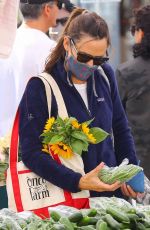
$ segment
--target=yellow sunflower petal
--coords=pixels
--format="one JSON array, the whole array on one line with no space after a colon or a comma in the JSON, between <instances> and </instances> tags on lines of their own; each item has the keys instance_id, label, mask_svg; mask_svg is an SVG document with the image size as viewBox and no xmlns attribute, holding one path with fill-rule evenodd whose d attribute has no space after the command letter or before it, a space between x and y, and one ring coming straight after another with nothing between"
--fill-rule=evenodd
<instances>
[{"instance_id":1,"label":"yellow sunflower petal","mask_svg":"<svg viewBox=\"0 0 150 230\"><path fill-rule=\"evenodd\" d=\"M69 146L68 146L65 144L61 142L58 144L51 145L51 148L54 153L54 154L58 154L60 156L64 158L69 158L73 155L72 151Z\"/></svg>"},{"instance_id":2,"label":"yellow sunflower petal","mask_svg":"<svg viewBox=\"0 0 150 230\"><path fill-rule=\"evenodd\" d=\"M48 153L49 155L49 150L48 145L44 144L43 147L42 151Z\"/></svg>"},{"instance_id":3,"label":"yellow sunflower petal","mask_svg":"<svg viewBox=\"0 0 150 230\"><path fill-rule=\"evenodd\" d=\"M89 137L90 142L95 143L96 143L96 138L92 135L94 134L88 134L88 139Z\"/></svg>"},{"instance_id":4,"label":"yellow sunflower petal","mask_svg":"<svg viewBox=\"0 0 150 230\"><path fill-rule=\"evenodd\" d=\"M71 123L74 128L79 129L80 127L80 125L77 120L73 120Z\"/></svg>"},{"instance_id":5,"label":"yellow sunflower petal","mask_svg":"<svg viewBox=\"0 0 150 230\"><path fill-rule=\"evenodd\" d=\"M55 121L55 119L56 118L52 117L48 119L46 123L44 128L44 132L45 132L49 131L52 127Z\"/></svg>"},{"instance_id":6,"label":"yellow sunflower petal","mask_svg":"<svg viewBox=\"0 0 150 230\"><path fill-rule=\"evenodd\" d=\"M88 128L86 123L83 123L82 126L82 131L87 135L89 133L90 129Z\"/></svg>"},{"instance_id":7,"label":"yellow sunflower petal","mask_svg":"<svg viewBox=\"0 0 150 230\"><path fill-rule=\"evenodd\" d=\"M55 145L51 145L51 149L53 150L54 154L58 154L60 148L59 147L57 144L53 144Z\"/></svg>"}]
</instances>

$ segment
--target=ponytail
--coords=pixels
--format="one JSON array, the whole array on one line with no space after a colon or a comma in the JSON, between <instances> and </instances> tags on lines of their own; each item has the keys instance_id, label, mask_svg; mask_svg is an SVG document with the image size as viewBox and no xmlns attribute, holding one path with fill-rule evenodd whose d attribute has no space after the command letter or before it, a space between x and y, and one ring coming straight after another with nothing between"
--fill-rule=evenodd
<instances>
[{"instance_id":1,"label":"ponytail","mask_svg":"<svg viewBox=\"0 0 150 230\"><path fill-rule=\"evenodd\" d=\"M85 10L86 9L77 8L75 9L74 9L69 18L67 22L60 38L57 44L52 53L51 53L46 61L45 71L50 73L53 67L57 61L61 58L65 59L65 50L63 45L64 37L65 35L69 35L70 37L70 34L68 34L69 29L70 25L75 18L82 14Z\"/></svg>"}]
</instances>

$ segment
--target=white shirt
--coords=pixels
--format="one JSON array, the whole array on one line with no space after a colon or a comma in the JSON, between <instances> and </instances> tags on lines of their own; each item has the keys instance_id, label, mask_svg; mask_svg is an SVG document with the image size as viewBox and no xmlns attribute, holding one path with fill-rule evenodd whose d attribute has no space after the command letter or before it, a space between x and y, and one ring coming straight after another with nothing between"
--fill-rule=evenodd
<instances>
[{"instance_id":1,"label":"white shirt","mask_svg":"<svg viewBox=\"0 0 150 230\"><path fill-rule=\"evenodd\" d=\"M54 48L56 43L53 40L49 39L47 35L41 31L27 27L21 26L17 31L16 37L13 48L12 52L9 58L4 60L0 59L0 74L1 78L0 85L0 136L5 135L11 129L16 111L24 92L27 83L32 76L36 76L41 73L44 69L46 59L50 53L50 51Z\"/></svg>"},{"instance_id":2,"label":"white shirt","mask_svg":"<svg viewBox=\"0 0 150 230\"><path fill-rule=\"evenodd\" d=\"M84 84L74 84L75 87L81 96L87 108L88 108L88 104L87 93L87 83L82 83Z\"/></svg>"}]
</instances>

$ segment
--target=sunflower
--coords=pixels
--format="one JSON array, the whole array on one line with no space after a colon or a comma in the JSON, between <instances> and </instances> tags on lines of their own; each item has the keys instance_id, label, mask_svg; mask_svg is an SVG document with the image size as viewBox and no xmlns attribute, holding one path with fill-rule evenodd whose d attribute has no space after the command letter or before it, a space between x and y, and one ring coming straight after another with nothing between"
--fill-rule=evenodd
<instances>
[{"instance_id":1,"label":"sunflower","mask_svg":"<svg viewBox=\"0 0 150 230\"><path fill-rule=\"evenodd\" d=\"M49 149L48 145L44 144L43 147L42 151L48 153L49 153Z\"/></svg>"},{"instance_id":2,"label":"sunflower","mask_svg":"<svg viewBox=\"0 0 150 230\"><path fill-rule=\"evenodd\" d=\"M88 128L86 123L82 123L82 131L87 135L88 135L90 130L89 127Z\"/></svg>"},{"instance_id":3,"label":"sunflower","mask_svg":"<svg viewBox=\"0 0 150 230\"><path fill-rule=\"evenodd\" d=\"M44 131L44 133L49 131L52 127L55 121L55 119L56 118L52 117L51 118L47 120L46 124L45 125L43 133Z\"/></svg>"},{"instance_id":4,"label":"sunflower","mask_svg":"<svg viewBox=\"0 0 150 230\"><path fill-rule=\"evenodd\" d=\"M64 158L71 158L73 154L73 153L70 147L67 145L61 142L60 143L51 145L51 150L55 153L53 154L58 154L60 156Z\"/></svg>"},{"instance_id":5,"label":"sunflower","mask_svg":"<svg viewBox=\"0 0 150 230\"><path fill-rule=\"evenodd\" d=\"M71 123L74 128L79 129L80 127L80 125L77 120L73 120Z\"/></svg>"},{"instance_id":6,"label":"sunflower","mask_svg":"<svg viewBox=\"0 0 150 230\"><path fill-rule=\"evenodd\" d=\"M88 128L86 123L83 123L82 126L82 130L83 132L88 138L91 143L96 143L96 138L92 135L94 134L90 134L90 131L89 126Z\"/></svg>"},{"instance_id":7,"label":"sunflower","mask_svg":"<svg viewBox=\"0 0 150 230\"><path fill-rule=\"evenodd\" d=\"M96 138L93 136L94 135L89 133L87 136L90 142L94 144L95 142L96 144Z\"/></svg>"}]
</instances>

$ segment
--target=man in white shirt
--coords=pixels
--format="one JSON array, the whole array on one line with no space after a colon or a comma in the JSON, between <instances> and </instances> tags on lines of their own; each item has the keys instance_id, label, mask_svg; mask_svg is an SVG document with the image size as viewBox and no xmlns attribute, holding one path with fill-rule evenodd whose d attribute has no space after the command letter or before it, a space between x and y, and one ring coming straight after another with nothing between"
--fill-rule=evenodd
<instances>
[{"instance_id":1,"label":"man in white shirt","mask_svg":"<svg viewBox=\"0 0 150 230\"><path fill-rule=\"evenodd\" d=\"M58 1L54 0L20 0L20 9L24 18L24 21L17 31L16 37L13 48L12 52L9 58L4 60L0 59L0 77L1 81L0 88L0 136L4 136L11 129L16 111L28 81L32 76L35 76L43 71L46 59L50 53L50 52L55 46L55 42L49 38L46 34L49 28L56 25L56 20L58 13Z\"/></svg>"}]
</instances>

